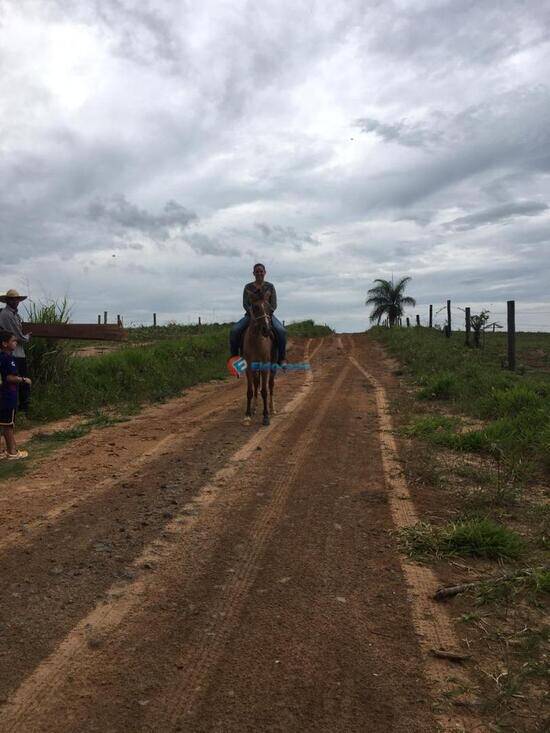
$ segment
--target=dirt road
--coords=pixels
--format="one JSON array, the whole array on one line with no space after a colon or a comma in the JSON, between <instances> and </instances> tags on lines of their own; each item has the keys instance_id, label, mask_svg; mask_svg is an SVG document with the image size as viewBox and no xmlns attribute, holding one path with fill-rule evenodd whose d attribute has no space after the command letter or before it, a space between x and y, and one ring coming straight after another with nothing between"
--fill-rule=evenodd
<instances>
[{"instance_id":1,"label":"dirt road","mask_svg":"<svg viewBox=\"0 0 550 733\"><path fill-rule=\"evenodd\" d=\"M363 335L326 338L295 347L292 361L311 360L312 371L288 374L278 380L278 414L269 428L242 426L244 385L237 382L204 385L169 403L149 408L132 420L94 432L64 447L26 476L0 488L0 732L229 731L425 732L461 729L459 720L433 711L438 681L454 672L427 657L430 643L453 644L452 631L426 603L425 586L414 588L416 575L399 557L391 530L400 522L398 500L406 489L398 475L383 394L384 368L375 347Z\"/></svg>"}]
</instances>

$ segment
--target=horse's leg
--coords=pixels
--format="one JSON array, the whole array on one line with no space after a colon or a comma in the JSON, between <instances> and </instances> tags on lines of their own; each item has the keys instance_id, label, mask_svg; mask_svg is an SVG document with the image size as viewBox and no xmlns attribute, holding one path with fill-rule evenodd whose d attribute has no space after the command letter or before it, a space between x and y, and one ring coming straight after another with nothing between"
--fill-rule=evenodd
<instances>
[{"instance_id":1,"label":"horse's leg","mask_svg":"<svg viewBox=\"0 0 550 733\"><path fill-rule=\"evenodd\" d=\"M248 425L251 421L251 403L253 395L253 387L252 382L253 376L250 368L248 367L246 371L247 381L247 405L246 412L244 421Z\"/></svg>"},{"instance_id":2,"label":"horse's leg","mask_svg":"<svg viewBox=\"0 0 550 733\"><path fill-rule=\"evenodd\" d=\"M254 384L254 392L252 410L252 414L256 413L258 399L258 395L260 380L260 373L257 369L253 374Z\"/></svg>"},{"instance_id":3,"label":"horse's leg","mask_svg":"<svg viewBox=\"0 0 550 733\"><path fill-rule=\"evenodd\" d=\"M263 403L263 425L269 425L270 422L268 406L268 397L267 386L268 374L266 370L263 370L261 377L261 392Z\"/></svg>"},{"instance_id":4,"label":"horse's leg","mask_svg":"<svg viewBox=\"0 0 550 733\"><path fill-rule=\"evenodd\" d=\"M274 393L275 371L276 370L272 369L269 374L269 410L270 414L275 414L276 410L275 411Z\"/></svg>"}]
</instances>

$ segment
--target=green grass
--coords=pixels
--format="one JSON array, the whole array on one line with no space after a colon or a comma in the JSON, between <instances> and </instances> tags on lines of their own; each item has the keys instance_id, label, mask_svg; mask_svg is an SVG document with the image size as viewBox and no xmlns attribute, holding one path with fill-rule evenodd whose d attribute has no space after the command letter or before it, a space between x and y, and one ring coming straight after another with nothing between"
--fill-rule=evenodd
<instances>
[{"instance_id":1,"label":"green grass","mask_svg":"<svg viewBox=\"0 0 550 733\"><path fill-rule=\"evenodd\" d=\"M313 320L307 320L305 321L292 323L285 326L288 333L289 337L299 337L312 338L325 336L334 333L332 329L326 325L321 325L315 324Z\"/></svg>"},{"instance_id":2,"label":"green grass","mask_svg":"<svg viewBox=\"0 0 550 733\"><path fill-rule=\"evenodd\" d=\"M227 335L232 324L203 324L199 326L195 324L186 324L170 323L163 326L154 327L150 326L135 327L126 329L128 334L128 340L132 342L149 342L170 339L177 339L189 336L195 336L209 332L222 331ZM332 330L328 326L315 324L313 320L306 320L285 325L289 336L302 337L318 337L330 334Z\"/></svg>"},{"instance_id":3,"label":"green grass","mask_svg":"<svg viewBox=\"0 0 550 733\"><path fill-rule=\"evenodd\" d=\"M445 339L440 332L432 329L376 328L370 332L404 363L418 386L417 396L420 400L445 401L452 410L486 421L485 428L458 433L457 428L450 423L411 425L411 434L428 440L433 443L459 450L480 451L496 455L512 464L521 463L544 470L550 468L550 371L547 366L550 349L550 334L518 334L518 354L528 365L515 373L502 369L502 360L505 354L505 337L501 334L487 334L485 349L474 349L464 346L464 334L456 333L449 339Z\"/></svg>"},{"instance_id":4,"label":"green grass","mask_svg":"<svg viewBox=\"0 0 550 733\"><path fill-rule=\"evenodd\" d=\"M198 333L196 326L182 326L171 324L166 327L130 329L130 343L112 352L94 357L80 357L76 354L67 359L62 370L51 372L47 381L38 378L32 394L31 413L33 421L39 422L62 418L74 414L85 414L105 408L113 408L131 411L146 402L158 402L179 394L182 390L195 384L213 379L222 379L227 376L228 340L230 324L204 324ZM331 332L327 326L318 326L310 320L288 326L290 336L319 336ZM142 346L136 346L136 341L144 342Z\"/></svg>"},{"instance_id":5,"label":"green grass","mask_svg":"<svg viewBox=\"0 0 550 733\"><path fill-rule=\"evenodd\" d=\"M421 523L399 530L398 534L403 550L411 557L422 559L430 557L470 556L496 560L501 559L519 559L523 550L523 541L519 535L506 527L486 518L475 518L469 520L454 522L441 526L437 526L427 523Z\"/></svg>"},{"instance_id":6,"label":"green grass","mask_svg":"<svg viewBox=\"0 0 550 733\"><path fill-rule=\"evenodd\" d=\"M167 340L143 347L128 347L93 358L80 358L76 356L71 359L67 370L60 380L53 380L35 390L32 397L32 417L36 420L48 420L61 418L76 413L85 413L107 407L122 409L149 401L161 401L179 393L183 389L199 382L226 377L227 342L225 329L218 329L190 338Z\"/></svg>"}]
</instances>

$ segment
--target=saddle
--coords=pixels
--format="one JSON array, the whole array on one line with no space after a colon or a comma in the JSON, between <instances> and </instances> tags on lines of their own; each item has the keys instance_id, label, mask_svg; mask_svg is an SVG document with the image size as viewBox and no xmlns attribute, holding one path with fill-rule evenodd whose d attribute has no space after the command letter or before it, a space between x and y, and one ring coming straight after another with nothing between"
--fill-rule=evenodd
<instances>
[{"instance_id":1,"label":"saddle","mask_svg":"<svg viewBox=\"0 0 550 733\"><path fill-rule=\"evenodd\" d=\"M275 357L278 352L278 347L279 347L277 334L270 321L270 336L273 342L272 347L272 358L276 361ZM244 336L248 328L246 328L242 333L240 338L239 345L239 355L243 357L243 348Z\"/></svg>"}]
</instances>

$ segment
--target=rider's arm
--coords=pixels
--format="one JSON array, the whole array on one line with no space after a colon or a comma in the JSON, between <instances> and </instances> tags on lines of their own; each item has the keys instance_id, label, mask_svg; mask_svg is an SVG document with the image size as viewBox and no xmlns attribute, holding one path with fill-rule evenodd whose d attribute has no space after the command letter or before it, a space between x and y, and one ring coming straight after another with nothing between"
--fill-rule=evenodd
<instances>
[{"instance_id":1,"label":"rider's arm","mask_svg":"<svg viewBox=\"0 0 550 733\"><path fill-rule=\"evenodd\" d=\"M270 303L272 311L275 311L277 307L277 297L276 293L275 286L272 286L271 293Z\"/></svg>"},{"instance_id":2,"label":"rider's arm","mask_svg":"<svg viewBox=\"0 0 550 733\"><path fill-rule=\"evenodd\" d=\"M250 306L250 302L248 290L247 291L246 285L243 291L243 307L246 312L248 312Z\"/></svg>"}]
</instances>

